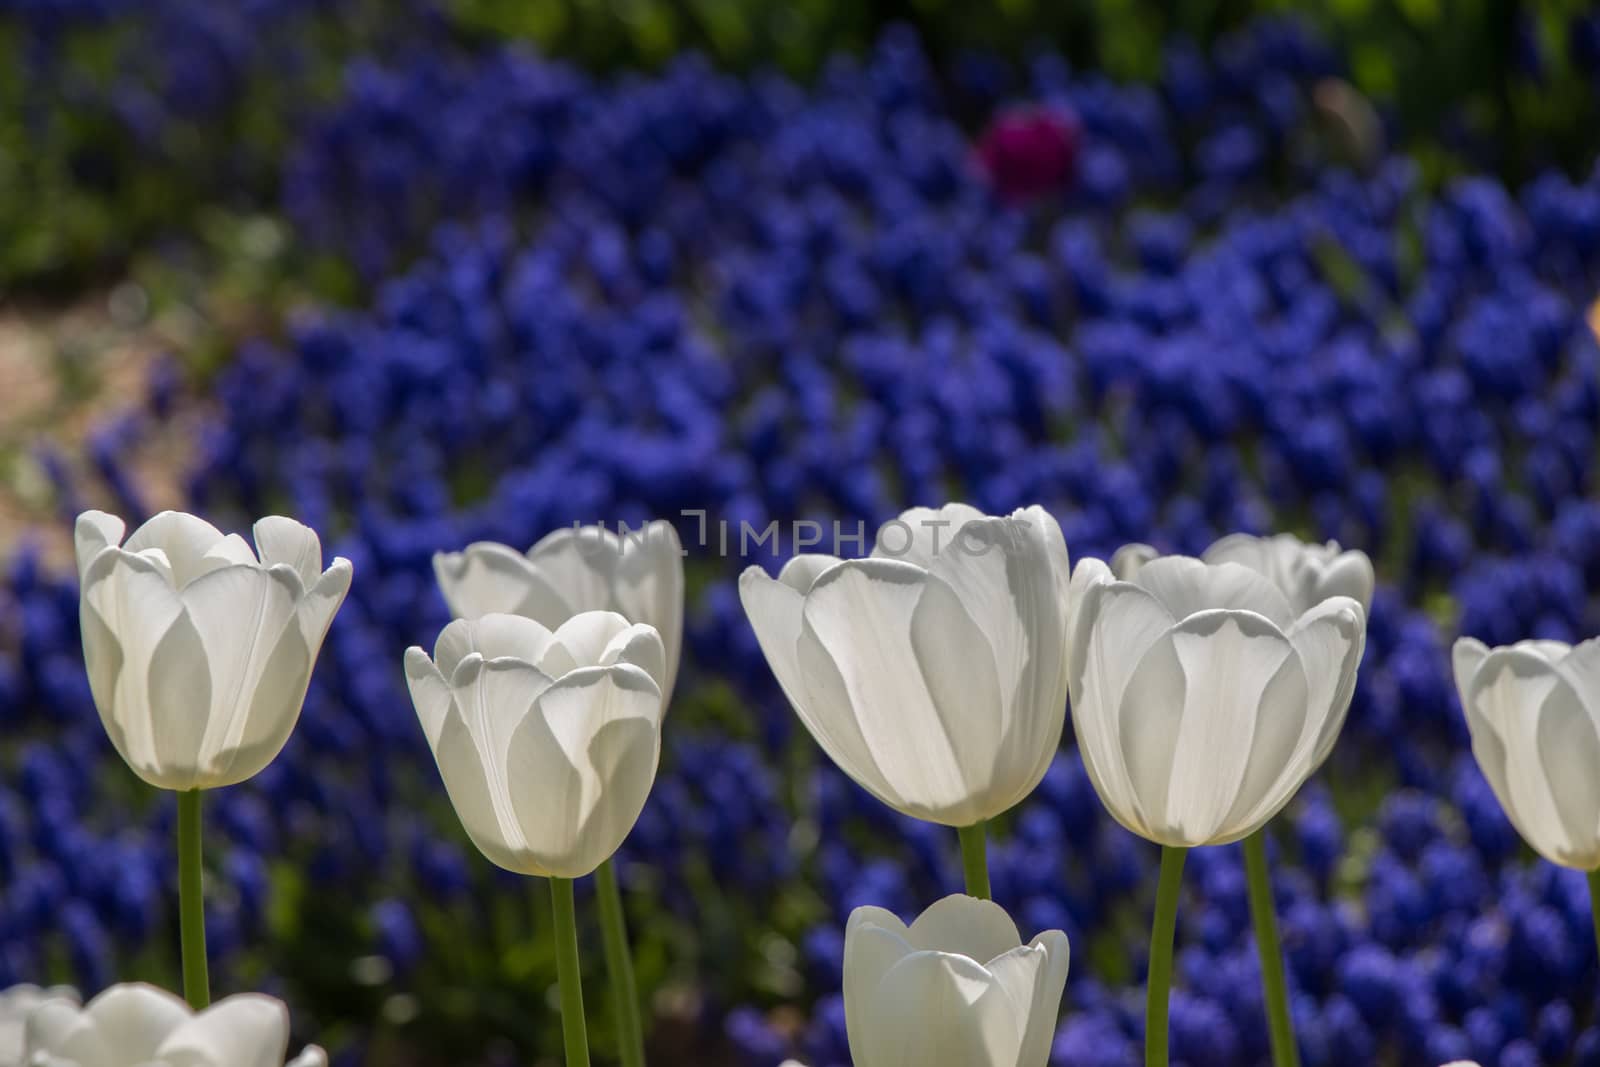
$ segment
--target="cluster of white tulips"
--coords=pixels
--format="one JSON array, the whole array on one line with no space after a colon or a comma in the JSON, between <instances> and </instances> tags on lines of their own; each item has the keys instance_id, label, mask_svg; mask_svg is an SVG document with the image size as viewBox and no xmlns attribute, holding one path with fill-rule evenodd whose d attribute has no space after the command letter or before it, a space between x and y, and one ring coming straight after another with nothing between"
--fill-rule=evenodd
<instances>
[{"instance_id":1,"label":"cluster of white tulips","mask_svg":"<svg viewBox=\"0 0 1600 1067\"><path fill-rule=\"evenodd\" d=\"M989 893L985 825L1030 795L1059 749L1069 698L1079 751L1098 795L1119 824L1162 847L1148 974L1147 1064L1167 1064L1167 999L1185 850L1243 840L1275 1064L1298 1063L1269 882L1263 830L1332 751L1353 694L1375 579L1366 555L1281 537L1228 536L1199 558L1163 557L1142 544L1070 567L1059 525L1038 506L998 518L955 504L906 512L893 524L907 545L859 559L798 555L774 578L753 566L740 578L740 597L774 676L817 743L861 787L897 811L958 829L968 893L935 902L909 925L880 908L860 907L848 919L843 980L849 1041L856 1067L1045 1067L1069 967L1067 936L1053 929L1027 941ZM621 537L596 526L556 532L525 553L485 543L434 559L440 590L455 616L432 649L409 648L402 662L419 719L466 835L500 868L550 881L554 913L566 1062L588 1064L572 880L594 874L623 1064L644 1064L643 1030L612 856L633 828L653 784L682 642L683 551L671 525L661 521ZM202 922L200 791L249 779L278 755L296 723L317 652L352 579L348 560L324 568L318 535L293 520L273 516L255 524L255 547L189 514L161 513L127 539L116 517L87 511L76 526L84 652L94 699L112 743L141 780L177 792L184 1001L146 985L115 985L81 1008L72 992L18 987L0 1001L0 1067L278 1067L288 1052L288 1014L275 999L242 993L210 1005ZM1477 760L1517 829L1552 862L1595 871L1600 853L1600 646L1530 642L1493 650L1462 638L1453 661ZM292 1067L327 1062L313 1046Z\"/></svg>"}]
</instances>

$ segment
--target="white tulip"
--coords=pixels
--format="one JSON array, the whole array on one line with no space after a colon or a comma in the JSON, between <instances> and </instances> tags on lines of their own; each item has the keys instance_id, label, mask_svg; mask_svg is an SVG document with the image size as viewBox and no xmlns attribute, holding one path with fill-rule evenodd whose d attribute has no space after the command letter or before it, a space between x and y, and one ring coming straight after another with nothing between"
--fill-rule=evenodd
<instances>
[{"instance_id":1,"label":"white tulip","mask_svg":"<svg viewBox=\"0 0 1600 1067\"><path fill-rule=\"evenodd\" d=\"M288 1012L280 1001L263 995L245 994L225 998L196 1015L180 998L149 985L132 983L112 986L81 1008L69 1000L51 1000L36 1008L27 1021L27 1067L282 1067L290 1035ZM327 1067L327 1058L321 1049L311 1045L288 1067Z\"/></svg>"},{"instance_id":2,"label":"white tulip","mask_svg":"<svg viewBox=\"0 0 1600 1067\"><path fill-rule=\"evenodd\" d=\"M670 701L680 660L684 596L683 551L672 524L659 519L638 530L615 533L602 526L560 529L543 538L524 554L502 544L478 541L460 552L434 554L434 567L439 587L453 615L470 619L493 613L523 615L553 630L576 614L589 611L614 611L633 623L650 625L660 634L666 653L665 700Z\"/></svg>"},{"instance_id":3,"label":"white tulip","mask_svg":"<svg viewBox=\"0 0 1600 1067\"><path fill-rule=\"evenodd\" d=\"M989 901L955 894L933 904L908 927L891 913L876 907L858 907L848 919L844 954L843 987L849 1048L856 1067L1046 1067L1068 972L1070 952L1067 937L1059 930L1046 931L1024 947L1014 923L1002 908Z\"/></svg>"},{"instance_id":4,"label":"white tulip","mask_svg":"<svg viewBox=\"0 0 1600 1067\"><path fill-rule=\"evenodd\" d=\"M18 1067L26 1061L26 1023L33 1011L46 1001L61 999L75 1006L79 1001L79 993L68 985L44 988L31 984L19 984L0 992L0 1067Z\"/></svg>"},{"instance_id":5,"label":"white tulip","mask_svg":"<svg viewBox=\"0 0 1600 1067\"><path fill-rule=\"evenodd\" d=\"M1537 852L1555 864L1585 870L1600 868L1600 692L1600 637L1572 646L1556 641L1525 641L1491 650L1475 638L1463 637L1453 647L1453 671L1477 762L1512 824Z\"/></svg>"},{"instance_id":6,"label":"white tulip","mask_svg":"<svg viewBox=\"0 0 1600 1067\"><path fill-rule=\"evenodd\" d=\"M658 633L649 625L631 624L615 612L578 613L553 631L526 617L500 613L450 623L439 636L432 659L419 647L408 648L404 661L410 691L451 800L470 838L493 863L517 873L566 878L588 875L615 852L639 816L653 782L659 758L666 656Z\"/></svg>"},{"instance_id":7,"label":"white tulip","mask_svg":"<svg viewBox=\"0 0 1600 1067\"><path fill-rule=\"evenodd\" d=\"M1270 579L1288 599L1292 611L1297 615L1334 596L1348 596L1369 612L1375 584L1375 573L1368 555L1358 550L1344 550L1334 539L1322 544L1307 543L1287 532L1264 538L1236 532L1217 540L1200 556L1204 562L1216 564L1231 562L1245 566ZM1143 544L1129 544L1118 550L1111 560L1111 570L1118 579L1131 580L1137 569L1160 555L1153 547Z\"/></svg>"},{"instance_id":8,"label":"white tulip","mask_svg":"<svg viewBox=\"0 0 1600 1067\"><path fill-rule=\"evenodd\" d=\"M1006 517L987 517L964 504L910 510L880 529L871 558L844 561L824 555L797 555L774 580L754 565L740 577L741 600L771 669L797 713L820 746L845 773L883 802L913 817L958 827L979 823L1014 806L1038 785L1058 747L1065 717L1065 601L1069 567L1066 544L1053 517L1035 506Z\"/></svg>"},{"instance_id":9,"label":"white tulip","mask_svg":"<svg viewBox=\"0 0 1600 1067\"><path fill-rule=\"evenodd\" d=\"M1365 609L1351 597L1333 596L1298 614L1272 580L1238 563L1214 564L1177 556L1154 558L1132 571L1132 580L1117 580L1104 562L1085 558L1072 576L1075 615L1069 640L1073 722L1085 766L1102 801L1123 826L1157 843L1178 847L1226 843L1248 836L1280 810L1331 751L1350 702L1365 641Z\"/></svg>"},{"instance_id":10,"label":"white tulip","mask_svg":"<svg viewBox=\"0 0 1600 1067\"><path fill-rule=\"evenodd\" d=\"M351 582L351 564L341 557L324 572L318 534L290 518L263 517L253 528L257 552L238 534L225 535L200 518L171 510L154 516L123 543L124 522L103 512L87 511L78 517L75 536L81 587L80 616L85 658L94 699L113 745L139 777L152 785L173 790L227 786L254 776L278 754L297 722L316 655Z\"/></svg>"}]
</instances>

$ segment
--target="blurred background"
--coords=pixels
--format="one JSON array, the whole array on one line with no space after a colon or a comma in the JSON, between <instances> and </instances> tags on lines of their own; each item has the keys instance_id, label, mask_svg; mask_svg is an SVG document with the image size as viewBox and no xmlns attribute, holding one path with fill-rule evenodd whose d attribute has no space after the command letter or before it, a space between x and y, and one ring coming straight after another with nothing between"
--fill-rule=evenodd
<instances>
[{"instance_id":1,"label":"blurred background","mask_svg":"<svg viewBox=\"0 0 1600 1067\"><path fill-rule=\"evenodd\" d=\"M961 883L954 834L895 816L836 773L798 726L755 647L732 582L745 563L696 544L697 521L886 520L906 506L962 498L993 512L1040 502L1061 520L1073 555L1106 555L1130 539L1195 553L1223 532L1284 529L1368 550L1380 574L1362 677L1340 749L1276 825L1277 889L1305 1064L1600 1064L1600 980L1583 877L1531 861L1471 760L1447 664L1453 636L1586 638L1600 629L1600 173L1600 12L1579 0L1335 0L1309 15L1287 2L843 0L0 0L0 982L178 982L172 804L128 773L103 737L81 664L69 522L88 505L139 520L166 506L198 510L232 530L274 510L309 521L357 570L289 748L259 779L207 798L213 986L283 995L298 1030L347 1065L483 1067L558 1062L548 907L536 884L498 872L471 848L449 808L401 679L400 654L444 625L429 556L485 537L525 546L562 523L674 518L690 548L687 646L659 781L620 862L657 1064L846 1066L839 986L844 916L865 902L912 914ZM1025 932L1065 928L1075 956L1053 1065L1137 1065L1154 852L1101 810L1068 738L1044 785L994 831L995 892ZM1229 846L1190 858L1172 1019L1174 1062L1193 1067L1268 1063L1239 851ZM597 1056L610 1056L607 996L589 989ZM602 978L597 929L584 929L591 979Z\"/></svg>"}]
</instances>

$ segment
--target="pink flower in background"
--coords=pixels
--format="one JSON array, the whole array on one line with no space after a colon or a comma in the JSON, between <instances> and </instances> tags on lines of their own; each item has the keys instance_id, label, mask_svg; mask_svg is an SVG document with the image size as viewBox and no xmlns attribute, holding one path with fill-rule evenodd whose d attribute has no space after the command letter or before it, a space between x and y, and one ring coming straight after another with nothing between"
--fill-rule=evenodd
<instances>
[{"instance_id":1,"label":"pink flower in background","mask_svg":"<svg viewBox=\"0 0 1600 1067\"><path fill-rule=\"evenodd\" d=\"M1069 182L1075 171L1082 140L1081 126L1075 113L1066 108L1023 105L1007 110L996 117L977 141L977 154L981 165L1004 197L1013 201L1026 200L1061 188Z\"/></svg>"}]
</instances>

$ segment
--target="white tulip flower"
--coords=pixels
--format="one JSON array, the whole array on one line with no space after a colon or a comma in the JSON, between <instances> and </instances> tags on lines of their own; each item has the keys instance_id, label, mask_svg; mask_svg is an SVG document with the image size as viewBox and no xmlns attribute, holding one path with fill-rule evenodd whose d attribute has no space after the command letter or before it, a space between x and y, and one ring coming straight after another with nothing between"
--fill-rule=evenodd
<instances>
[{"instance_id":1,"label":"white tulip flower","mask_svg":"<svg viewBox=\"0 0 1600 1067\"><path fill-rule=\"evenodd\" d=\"M1024 946L1014 923L1000 905L956 894L934 903L908 927L890 912L874 907L858 907L848 919L844 954L843 987L849 1048L855 1067L1043 1067L1047 1064L1068 972L1070 954L1067 936L1059 930L1046 931Z\"/></svg>"},{"instance_id":2,"label":"white tulip flower","mask_svg":"<svg viewBox=\"0 0 1600 1067\"><path fill-rule=\"evenodd\" d=\"M50 1000L38 1006L27 1019L25 1067L282 1067L290 1035L288 1013L281 1001L264 995L242 994L222 999L196 1015L180 998L149 985L133 983L111 986L81 1008L69 1000ZM311 1045L288 1067L327 1067L327 1057L321 1049Z\"/></svg>"},{"instance_id":3,"label":"white tulip flower","mask_svg":"<svg viewBox=\"0 0 1600 1067\"><path fill-rule=\"evenodd\" d=\"M1067 548L1055 519L1038 506L990 518L964 504L912 509L881 527L870 558L845 560L818 554L796 556L775 580L754 565L740 579L740 598L771 669L807 729L840 769L880 800L907 815L959 828L974 825L1008 810L1036 788L1057 749L1065 719Z\"/></svg>"},{"instance_id":4,"label":"white tulip flower","mask_svg":"<svg viewBox=\"0 0 1600 1067\"><path fill-rule=\"evenodd\" d=\"M1153 841L1175 847L1228 843L1250 835L1280 810L1331 751L1349 706L1365 641L1366 610L1352 597L1332 596L1297 614L1284 594L1268 577L1235 562L1212 564L1176 556L1152 558L1121 581L1099 560L1083 559L1073 575L1074 619L1069 640L1073 723L1086 769L1103 802L1122 826Z\"/></svg>"},{"instance_id":5,"label":"white tulip flower","mask_svg":"<svg viewBox=\"0 0 1600 1067\"><path fill-rule=\"evenodd\" d=\"M1368 555L1358 550L1344 550L1336 540L1320 544L1303 542L1293 534L1282 533L1266 537L1237 533L1222 537L1206 549L1200 559L1215 564L1230 562L1245 566L1270 579L1290 602L1291 609L1297 616L1332 596L1348 596L1370 612L1376 574ZM1143 544L1129 544L1118 550L1111 560L1111 570L1118 579L1131 580L1137 569L1160 555L1153 547Z\"/></svg>"},{"instance_id":6,"label":"white tulip flower","mask_svg":"<svg viewBox=\"0 0 1600 1067\"><path fill-rule=\"evenodd\" d=\"M156 787L177 790L226 786L253 777L279 753L298 720L316 655L351 582L351 564L340 557L324 572L320 540L314 530L278 515L261 519L254 525L255 551L238 534L226 535L196 516L168 510L148 520L123 543L124 522L109 514L89 510L78 517L75 536L81 587L80 614L85 659L94 699L113 745L139 777Z\"/></svg>"},{"instance_id":7,"label":"white tulip flower","mask_svg":"<svg viewBox=\"0 0 1600 1067\"><path fill-rule=\"evenodd\" d=\"M1474 638L1462 637L1453 647L1453 670L1476 761L1513 826L1539 854L1558 865L1589 871L1600 868L1600 637L1573 646L1557 641L1525 641L1492 650Z\"/></svg>"},{"instance_id":8,"label":"white tulip flower","mask_svg":"<svg viewBox=\"0 0 1600 1067\"><path fill-rule=\"evenodd\" d=\"M433 562L438 585L453 615L470 619L493 613L523 615L553 630L578 613L590 611L614 611L633 623L649 625L658 631L665 649L666 669L662 695L669 702L679 666L683 625L684 581L681 543L671 523L660 519L637 530L611 531L602 526L563 528L548 534L524 554L502 544L478 541L460 552L436 553Z\"/></svg>"},{"instance_id":9,"label":"white tulip flower","mask_svg":"<svg viewBox=\"0 0 1600 1067\"><path fill-rule=\"evenodd\" d=\"M553 631L524 616L497 614L451 622L440 634L432 658L418 646L408 649L404 661L410 691L451 800L470 838L491 861L512 872L569 879L589 874L616 851L639 816L652 785L659 760L666 655L659 634L649 625L630 624L617 613L600 611L576 614Z\"/></svg>"}]
</instances>

